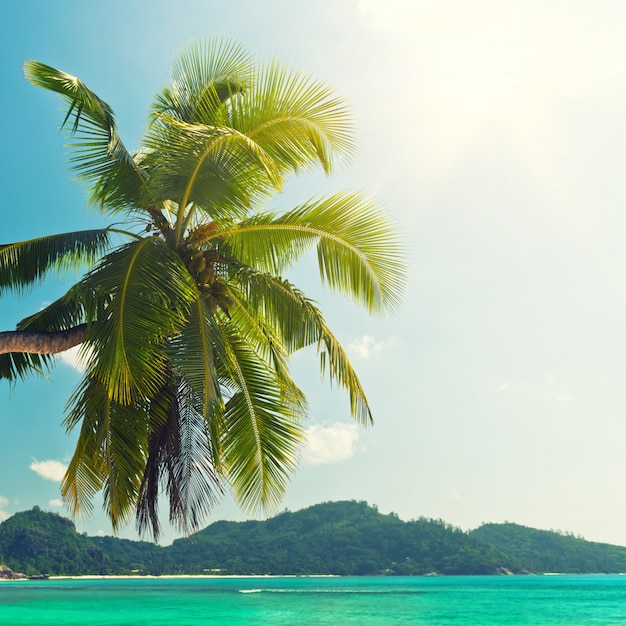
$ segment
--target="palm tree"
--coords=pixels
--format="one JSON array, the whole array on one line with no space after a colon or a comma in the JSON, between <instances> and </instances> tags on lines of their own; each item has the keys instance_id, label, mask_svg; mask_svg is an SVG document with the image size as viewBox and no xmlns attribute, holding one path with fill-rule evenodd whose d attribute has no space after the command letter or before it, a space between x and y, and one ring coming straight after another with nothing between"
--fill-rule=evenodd
<instances>
[{"instance_id":1,"label":"palm tree","mask_svg":"<svg viewBox=\"0 0 626 626\"><path fill-rule=\"evenodd\" d=\"M53 354L80 343L87 370L70 399L64 426L79 429L76 449L61 487L73 514L91 510L93 497L100 489L114 530L135 514L139 530L160 534L157 505L162 488L169 499L171 522L185 533L194 531L227 487L246 513L269 512L279 503L302 443L307 401L289 373L289 356L303 347L316 345L323 373L348 392L353 418L365 425L373 419L362 386L345 352L328 327L317 305L283 277L283 272L311 248L316 248L322 282L375 313L396 307L405 275L397 234L374 202L361 193L343 193L315 198L290 211L278 213L265 208L288 174L320 166L330 174L334 159L348 157L354 149L350 116L343 102L324 84L275 62L257 63L236 42L215 39L194 43L174 60L171 85L155 96L141 150L130 154L119 137L111 108L77 78L39 62L27 61L23 69L29 82L60 94L68 107L63 126L70 134L71 166L88 189L89 202L125 226L62 234L0 246L0 293L20 292L42 281L49 270L85 267L83 275L60 299L19 323L16 331L0 333L0 376L15 381L50 365Z\"/></svg>"}]
</instances>

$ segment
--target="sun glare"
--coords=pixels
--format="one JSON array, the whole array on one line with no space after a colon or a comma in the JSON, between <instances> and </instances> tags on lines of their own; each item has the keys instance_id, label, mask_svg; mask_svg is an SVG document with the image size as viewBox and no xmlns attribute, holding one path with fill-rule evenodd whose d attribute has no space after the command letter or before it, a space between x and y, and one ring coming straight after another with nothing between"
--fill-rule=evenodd
<instances>
[{"instance_id":1,"label":"sun glare","mask_svg":"<svg viewBox=\"0 0 626 626\"><path fill-rule=\"evenodd\" d=\"M524 57L523 53L513 47L501 47L487 42L472 40L465 46L440 46L437 71L439 75L431 82L432 97L452 114L464 118L468 122L481 123L484 119L491 120L505 118L516 113L530 114L529 106L534 99L537 77L529 73L529 65L533 60Z\"/></svg>"}]
</instances>

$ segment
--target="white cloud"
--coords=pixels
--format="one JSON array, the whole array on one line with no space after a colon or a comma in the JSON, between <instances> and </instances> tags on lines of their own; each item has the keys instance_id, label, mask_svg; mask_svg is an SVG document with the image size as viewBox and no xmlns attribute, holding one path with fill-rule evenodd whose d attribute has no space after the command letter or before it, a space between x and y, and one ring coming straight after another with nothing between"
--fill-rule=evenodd
<instances>
[{"instance_id":1,"label":"white cloud","mask_svg":"<svg viewBox=\"0 0 626 626\"><path fill-rule=\"evenodd\" d=\"M85 361L88 357L88 354L84 355L81 355L81 350L82 346L78 345L66 351L59 353L59 358L61 362L71 367L81 373L85 371Z\"/></svg>"},{"instance_id":2,"label":"white cloud","mask_svg":"<svg viewBox=\"0 0 626 626\"><path fill-rule=\"evenodd\" d=\"M99 537L103 537L107 536L106 532L104 530L100 529L96 531L95 535Z\"/></svg>"},{"instance_id":3,"label":"white cloud","mask_svg":"<svg viewBox=\"0 0 626 626\"><path fill-rule=\"evenodd\" d=\"M60 462L55 460L50 460L40 461L34 460L28 467L33 471L45 479L57 482L61 482L67 469L67 466Z\"/></svg>"},{"instance_id":4,"label":"white cloud","mask_svg":"<svg viewBox=\"0 0 626 626\"><path fill-rule=\"evenodd\" d=\"M502 393L509 390L511 388L510 387L509 383L503 382L505 383L502 383L496 387L495 392L496 394L501 393Z\"/></svg>"},{"instance_id":5,"label":"white cloud","mask_svg":"<svg viewBox=\"0 0 626 626\"><path fill-rule=\"evenodd\" d=\"M358 426L353 424L334 423L329 425L312 425L307 432L307 443L303 455L304 461L312 465L331 464L341 462L352 458L356 452L358 439Z\"/></svg>"},{"instance_id":6,"label":"white cloud","mask_svg":"<svg viewBox=\"0 0 626 626\"><path fill-rule=\"evenodd\" d=\"M6 511L2 510L9 504L9 500L5 497L0 495L0 522L4 521L4 520L8 519L9 515Z\"/></svg>"},{"instance_id":7,"label":"white cloud","mask_svg":"<svg viewBox=\"0 0 626 626\"><path fill-rule=\"evenodd\" d=\"M568 386L550 374L545 376L545 381L547 388L547 392L557 404L569 404L573 402L574 398Z\"/></svg>"},{"instance_id":8,"label":"white cloud","mask_svg":"<svg viewBox=\"0 0 626 626\"><path fill-rule=\"evenodd\" d=\"M358 338L349 344L348 351L357 357L363 359L368 359L380 353L387 347L387 343L382 340L378 340L371 335L365 335Z\"/></svg>"},{"instance_id":9,"label":"white cloud","mask_svg":"<svg viewBox=\"0 0 626 626\"><path fill-rule=\"evenodd\" d=\"M559 404L568 404L572 402L573 401L573 397L568 393L557 393L555 396L555 401Z\"/></svg>"},{"instance_id":10,"label":"white cloud","mask_svg":"<svg viewBox=\"0 0 626 626\"><path fill-rule=\"evenodd\" d=\"M49 506L56 508L59 508L63 506L63 504L62 500L58 499L53 499L49 501Z\"/></svg>"}]
</instances>

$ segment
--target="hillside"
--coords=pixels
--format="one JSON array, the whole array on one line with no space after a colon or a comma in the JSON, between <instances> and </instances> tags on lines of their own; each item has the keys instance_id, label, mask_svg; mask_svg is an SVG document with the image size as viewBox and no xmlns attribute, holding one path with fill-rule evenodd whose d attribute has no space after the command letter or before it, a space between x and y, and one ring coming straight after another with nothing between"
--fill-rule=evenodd
<instances>
[{"instance_id":1,"label":"hillside","mask_svg":"<svg viewBox=\"0 0 626 626\"><path fill-rule=\"evenodd\" d=\"M503 550L517 560L523 568L536 572L584 573L613 573L626 572L626 548L587 541L581 538L550 531L539 530L511 523L503 524L486 524L471 532L470 536L499 550Z\"/></svg>"},{"instance_id":2,"label":"hillside","mask_svg":"<svg viewBox=\"0 0 626 626\"><path fill-rule=\"evenodd\" d=\"M268 574L281 575L314 574L355 575L491 574L553 571L585 573L626 571L626 548L593 543L572 537L510 524L487 524L469 534L442 521L422 518L406 522L394 514L384 515L364 502L346 501L320 504L295 512L286 511L268 521L216 522L189 539L177 539L171 546L160 547L150 543L107 537L89 537L77 533L72 522L56 514L35 509L15 515L0 525L0 562L16 572L77 575L82 574L203 574L209 572L228 574Z\"/></svg>"},{"instance_id":3,"label":"hillside","mask_svg":"<svg viewBox=\"0 0 626 626\"><path fill-rule=\"evenodd\" d=\"M497 550L476 541L463 532L440 521L422 519L405 523L395 515L384 515L365 503L352 501L319 504L295 513L285 512L265 522L250 521L241 523L219 522L208 527L192 539L179 539L170 548L174 562L186 571L201 572L205 569L218 569L230 573L245 573L370 575L384 573L413 575L434 572L445 574L494 574L501 568L518 569L516 563Z\"/></svg>"},{"instance_id":4,"label":"hillside","mask_svg":"<svg viewBox=\"0 0 626 626\"><path fill-rule=\"evenodd\" d=\"M92 544L89 538L76 532L74 524L69 520L53 513L44 512L36 507L32 510L16 514L0 524L0 564L8 565L12 570L29 575L40 573L94 574L103 572L105 558L103 553Z\"/></svg>"}]
</instances>

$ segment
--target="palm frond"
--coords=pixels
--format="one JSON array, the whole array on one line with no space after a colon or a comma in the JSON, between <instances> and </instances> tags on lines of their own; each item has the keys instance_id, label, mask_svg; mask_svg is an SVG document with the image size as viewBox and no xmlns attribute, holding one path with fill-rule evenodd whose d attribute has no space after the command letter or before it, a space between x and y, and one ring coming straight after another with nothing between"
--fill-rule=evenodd
<instances>
[{"instance_id":1,"label":"palm frond","mask_svg":"<svg viewBox=\"0 0 626 626\"><path fill-rule=\"evenodd\" d=\"M229 294L234 303L232 310L232 323L255 357L267 365L274 373L276 383L285 394L290 397L294 405L299 407L299 411L304 415L307 410L307 401L306 397L293 378L289 368L289 351L284 344L284 339L279 328L280 324L274 319L263 315L238 292L230 288Z\"/></svg>"},{"instance_id":2,"label":"palm frond","mask_svg":"<svg viewBox=\"0 0 626 626\"><path fill-rule=\"evenodd\" d=\"M0 245L0 295L10 290L20 294L35 285L40 284L51 270L63 273L79 269L83 265L91 265L109 246L109 232L106 228L94 230L81 231L41 237L24 241Z\"/></svg>"},{"instance_id":3,"label":"palm frond","mask_svg":"<svg viewBox=\"0 0 626 626\"><path fill-rule=\"evenodd\" d=\"M149 528L157 541L160 531L157 504L160 488L163 482L170 501L170 521L187 535L199 530L202 522L223 494L223 488L218 474L215 470L204 416L196 409L197 401L193 392L182 380L173 375L167 382L159 396L151 401L150 411L152 424L149 445L149 452L137 507L136 519L139 531L144 532Z\"/></svg>"},{"instance_id":4,"label":"palm frond","mask_svg":"<svg viewBox=\"0 0 626 626\"><path fill-rule=\"evenodd\" d=\"M85 311L83 305L83 297L81 293L81 287L80 283L71 288L60 298L40 310L34 314L22 319L17 325L17 330L40 331L51 331L64 330L86 322L87 320Z\"/></svg>"},{"instance_id":5,"label":"palm frond","mask_svg":"<svg viewBox=\"0 0 626 626\"><path fill-rule=\"evenodd\" d=\"M171 457L177 454L180 446L178 434L178 405L176 395L177 385L175 380L172 376L168 376L158 394L150 400L148 412L149 422L149 433L146 463L141 482L135 513L135 518L138 531L142 534L150 530L155 541L158 542L161 528L158 512L158 502L161 489L162 477Z\"/></svg>"},{"instance_id":6,"label":"palm frond","mask_svg":"<svg viewBox=\"0 0 626 626\"><path fill-rule=\"evenodd\" d=\"M245 294L231 284L228 289L229 298L233 301L234 305L230 310L232 322L240 335L259 358L272 366L280 379L284 378L293 384L288 367L288 351L284 345L283 338L277 328L278 324L276 320L266 315L262 307L257 307L247 299Z\"/></svg>"},{"instance_id":7,"label":"palm frond","mask_svg":"<svg viewBox=\"0 0 626 626\"><path fill-rule=\"evenodd\" d=\"M169 342L168 353L176 370L181 373L187 386L192 390L198 402L197 410L204 418L211 436L210 438L215 448L212 452L212 457L219 463L222 426L216 420L216 406L222 403L219 386L219 380L214 351L220 340L220 332L215 318L207 306L200 293L192 303L189 316L186 324L179 334Z\"/></svg>"},{"instance_id":8,"label":"palm frond","mask_svg":"<svg viewBox=\"0 0 626 626\"><path fill-rule=\"evenodd\" d=\"M145 174L141 166L141 159L136 159L127 151L117 132L112 108L76 77L40 62L29 59L24 65L25 76L33 84L60 94L68 108L62 127L68 130L74 138L67 146L72 152L70 163L78 178L90 186L90 201L106 210L114 212L136 205L142 197Z\"/></svg>"},{"instance_id":9,"label":"palm frond","mask_svg":"<svg viewBox=\"0 0 626 626\"><path fill-rule=\"evenodd\" d=\"M233 308L233 319L236 315L237 328L240 328L239 316L244 316L241 332L245 338L253 331L257 333L270 333L271 341L278 341L278 347L286 356L302 348L316 343L319 338L319 334L315 316L311 312L317 312L314 302L310 300L290 282L250 267L239 266L230 281L238 286L238 291L230 290L239 307ZM252 331L246 331L249 326ZM238 308L244 313L237 312Z\"/></svg>"},{"instance_id":10,"label":"palm frond","mask_svg":"<svg viewBox=\"0 0 626 626\"><path fill-rule=\"evenodd\" d=\"M335 381L340 386L347 390L349 397L352 416L362 425L369 425L373 423L372 413L363 388L347 354L341 344L329 329L320 313L318 312L317 319L320 336L318 343L318 352L320 359L322 376L328 368L331 381Z\"/></svg>"},{"instance_id":11,"label":"palm frond","mask_svg":"<svg viewBox=\"0 0 626 626\"><path fill-rule=\"evenodd\" d=\"M148 442L148 417L145 403L136 400L124 406L110 399L106 387L89 371L70 400L69 411L65 421L66 428L70 430L80 423L81 427L76 449L62 484L62 494L74 513L91 510L93 494L102 489L105 509L115 531L129 520L135 509L146 461Z\"/></svg>"},{"instance_id":12,"label":"palm frond","mask_svg":"<svg viewBox=\"0 0 626 626\"><path fill-rule=\"evenodd\" d=\"M299 448L303 440L302 409L298 398L287 395L286 390L280 386L271 370L250 351L242 340L227 326L223 326L224 339L223 343L227 360L223 365L228 374L231 396L226 404L225 419L227 426L224 444L224 462L228 479L235 497L244 510L255 513L262 510L266 513L274 512L283 495L290 474L294 471L297 464Z\"/></svg>"},{"instance_id":13,"label":"palm frond","mask_svg":"<svg viewBox=\"0 0 626 626\"><path fill-rule=\"evenodd\" d=\"M216 233L229 244L232 256L244 263L278 274L298 259L307 250L316 244L321 277L332 289L352 298L371 312L380 312L388 308L394 309L398 306L406 277L406 270L401 245L396 231L374 203L362 194L339 193L320 200L310 202L282 215L265 213L243 221L231 228L227 227Z\"/></svg>"},{"instance_id":14,"label":"palm frond","mask_svg":"<svg viewBox=\"0 0 626 626\"><path fill-rule=\"evenodd\" d=\"M73 516L83 513L90 514L93 509L93 498L102 488L106 479L106 462L104 456L104 444L107 435L104 429L105 415L108 411L109 402L104 387L95 380L85 376L68 402L69 411L63 422L68 433L81 423L81 427L75 450L61 485L61 493Z\"/></svg>"},{"instance_id":15,"label":"palm frond","mask_svg":"<svg viewBox=\"0 0 626 626\"><path fill-rule=\"evenodd\" d=\"M45 376L45 372L49 369L54 360L53 355L21 353L5 353L0 355L0 378L8 381L12 383L19 379L24 380L33 375L41 376Z\"/></svg>"},{"instance_id":16,"label":"palm frond","mask_svg":"<svg viewBox=\"0 0 626 626\"><path fill-rule=\"evenodd\" d=\"M162 116L158 124L154 124L146 138L146 145L152 150L150 186L152 197L162 200L175 200L184 212L190 202L203 207L212 219L246 215L254 198L280 186L282 181L275 163L256 143L234 129L224 126L210 126L181 122L169 116Z\"/></svg>"},{"instance_id":17,"label":"palm frond","mask_svg":"<svg viewBox=\"0 0 626 626\"><path fill-rule=\"evenodd\" d=\"M186 123L214 125L221 115L224 103L247 86L250 81L250 55L241 45L231 39L214 37L203 40L195 40L175 58L171 71L172 85L159 92L152 107L151 116L153 121L164 115L171 115Z\"/></svg>"},{"instance_id":18,"label":"palm frond","mask_svg":"<svg viewBox=\"0 0 626 626\"><path fill-rule=\"evenodd\" d=\"M319 308L299 290L288 282L249 268L240 268L236 275L236 279L245 297L238 303L242 307L249 307L253 311L263 311L266 317L274 322L290 354L304 347L316 344L321 366L322 376L327 370L332 381L348 392L352 415L360 423L364 425L372 423L372 414L363 387L349 358L338 340L330 330Z\"/></svg>"},{"instance_id":19,"label":"palm frond","mask_svg":"<svg viewBox=\"0 0 626 626\"><path fill-rule=\"evenodd\" d=\"M277 61L256 65L251 87L232 99L231 124L259 144L280 165L283 172L300 170L321 164L326 173L332 172L334 156L349 157L354 152L354 141L351 115L344 101L337 97L329 86L300 72L291 71Z\"/></svg>"},{"instance_id":20,"label":"palm frond","mask_svg":"<svg viewBox=\"0 0 626 626\"><path fill-rule=\"evenodd\" d=\"M145 398L151 398L164 383L167 339L181 331L186 321L190 304L196 296L197 289L179 256L157 237L147 237L123 246L107 256L82 282L85 294L101 292L107 295L107 306L98 314L98 322L90 327L86 343L92 348L92 362L90 366L107 388L110 398L122 404L128 403L134 395ZM93 308L94 303L86 303L86 310Z\"/></svg>"}]
</instances>

